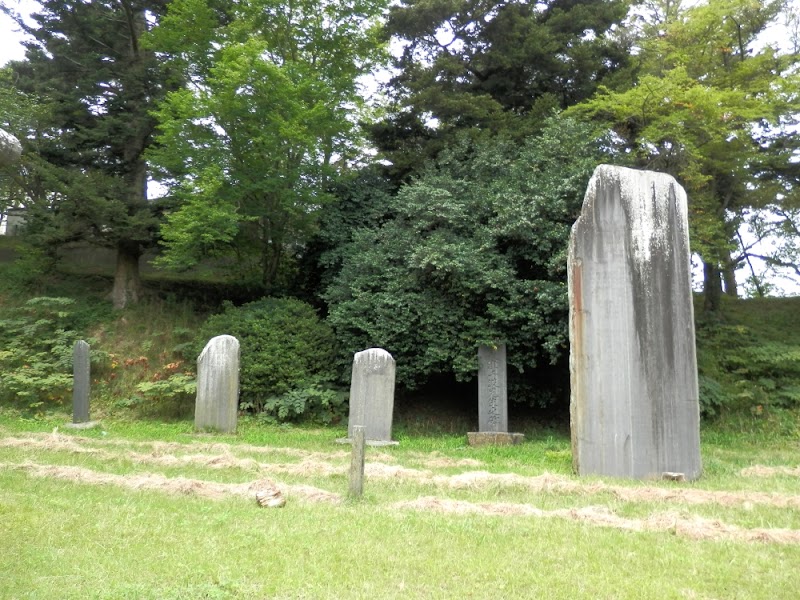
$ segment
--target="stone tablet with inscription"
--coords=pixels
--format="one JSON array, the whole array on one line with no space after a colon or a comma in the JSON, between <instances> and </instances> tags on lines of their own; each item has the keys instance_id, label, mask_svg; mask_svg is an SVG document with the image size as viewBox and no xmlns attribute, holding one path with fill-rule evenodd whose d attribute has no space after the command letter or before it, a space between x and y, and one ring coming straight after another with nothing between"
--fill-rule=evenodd
<instances>
[{"instance_id":1,"label":"stone tablet with inscription","mask_svg":"<svg viewBox=\"0 0 800 600\"><path fill-rule=\"evenodd\" d=\"M478 398L479 432L508 432L507 383L506 352L506 344L501 344L494 348L487 346L480 346L478 352L479 367L478 376Z\"/></svg>"},{"instance_id":2,"label":"stone tablet with inscription","mask_svg":"<svg viewBox=\"0 0 800 600\"><path fill-rule=\"evenodd\" d=\"M699 407L687 216L687 199L684 190L670 175L603 165L595 170L584 199L581 215L572 228L569 250L571 421L573 461L577 473L640 478L659 478L665 473L680 473L690 480L700 476Z\"/></svg>"},{"instance_id":3,"label":"stone tablet with inscription","mask_svg":"<svg viewBox=\"0 0 800 600\"><path fill-rule=\"evenodd\" d=\"M349 408L348 437L352 439L353 427L357 425L364 426L366 442L391 443L395 384L395 361L388 351L378 348L371 348L355 354L352 369Z\"/></svg>"},{"instance_id":4,"label":"stone tablet with inscription","mask_svg":"<svg viewBox=\"0 0 800 600\"><path fill-rule=\"evenodd\" d=\"M195 411L195 428L200 429L211 429L226 433L236 432L238 412L240 344L234 336L222 335L212 338L197 359L197 393Z\"/></svg>"}]
</instances>

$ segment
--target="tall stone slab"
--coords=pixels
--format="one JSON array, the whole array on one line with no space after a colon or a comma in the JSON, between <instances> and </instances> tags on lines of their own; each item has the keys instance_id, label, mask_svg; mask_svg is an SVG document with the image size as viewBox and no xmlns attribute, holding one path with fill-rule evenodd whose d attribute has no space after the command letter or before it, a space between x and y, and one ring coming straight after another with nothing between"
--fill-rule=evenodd
<instances>
[{"instance_id":1,"label":"tall stone slab","mask_svg":"<svg viewBox=\"0 0 800 600\"><path fill-rule=\"evenodd\" d=\"M572 228L569 249L571 416L573 463L577 473L639 478L661 477L665 473L682 473L686 479L695 479L701 474L698 391L688 232L686 192L670 175L603 165L595 170L584 199L581 215Z\"/></svg>"},{"instance_id":2,"label":"tall stone slab","mask_svg":"<svg viewBox=\"0 0 800 600\"><path fill-rule=\"evenodd\" d=\"M211 339L197 359L197 392L195 412L195 429L212 429L226 433L235 433L237 424L239 389L239 367L240 351L239 342L234 336L222 335Z\"/></svg>"},{"instance_id":3,"label":"tall stone slab","mask_svg":"<svg viewBox=\"0 0 800 600\"><path fill-rule=\"evenodd\" d=\"M73 350L73 424L89 423L90 377L90 346L85 340L80 340L75 343Z\"/></svg>"},{"instance_id":4,"label":"tall stone slab","mask_svg":"<svg viewBox=\"0 0 800 600\"><path fill-rule=\"evenodd\" d=\"M355 354L352 369L349 407L348 438L353 439L353 426L364 426L367 443L391 443L395 381L395 361L389 352L379 348L371 348Z\"/></svg>"},{"instance_id":5,"label":"tall stone slab","mask_svg":"<svg viewBox=\"0 0 800 600\"><path fill-rule=\"evenodd\" d=\"M480 346L478 352L479 369L478 374L478 398L479 432L508 432L507 368L506 363L506 344L501 344L495 347Z\"/></svg>"}]
</instances>

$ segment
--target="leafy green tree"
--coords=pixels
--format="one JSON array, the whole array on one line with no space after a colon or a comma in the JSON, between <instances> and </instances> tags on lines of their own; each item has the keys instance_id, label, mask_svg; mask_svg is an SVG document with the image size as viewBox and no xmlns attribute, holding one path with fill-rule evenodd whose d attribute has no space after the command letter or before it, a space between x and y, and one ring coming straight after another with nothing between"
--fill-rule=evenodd
<instances>
[{"instance_id":1,"label":"leafy green tree","mask_svg":"<svg viewBox=\"0 0 800 600\"><path fill-rule=\"evenodd\" d=\"M341 268L324 295L329 307L329 320L342 347L344 363L350 360L353 352L377 345L386 349L397 359L398 380L411 388L438 373L452 373L461 381L476 376L477 350L480 344L507 343L515 401L552 401L553 389L543 391L542 382L555 372L565 385L567 331L566 246L571 225L579 212L587 182L601 156L586 127L574 121L550 117L542 134L522 144L500 140L475 144L465 138L441 154L437 162L394 196L379 195L387 201L383 216L371 226L353 230L350 242L340 248ZM559 368L539 369L538 386L530 379L535 367L556 364Z\"/></svg>"},{"instance_id":2,"label":"leafy green tree","mask_svg":"<svg viewBox=\"0 0 800 600\"><path fill-rule=\"evenodd\" d=\"M34 130L21 132L20 139L37 157L27 182L25 203L29 205L29 228L39 244L50 249L70 241L83 240L117 250L117 266L112 294L115 307L122 308L140 297L139 260L144 248L152 242L157 223L153 206L147 199L147 166L143 154L151 142L154 122L150 112L165 91L164 74L154 54L141 46L141 38L163 12L167 0L130 0L85 2L73 0L44 0L32 18L32 26L18 18L17 22L28 36L26 60L12 64L15 87L45 106L47 119ZM4 1L0 6L7 14L13 14L13 3Z\"/></svg>"},{"instance_id":3,"label":"leafy green tree","mask_svg":"<svg viewBox=\"0 0 800 600\"><path fill-rule=\"evenodd\" d=\"M791 157L799 145L790 126L798 112L798 55L783 53L771 45L758 46L759 36L780 16L781 1L713 0L684 9L676 2L652 3L658 17L642 31L639 80L627 90L617 91L601 88L596 96L573 109L574 113L590 116L614 131L617 145L636 165L674 174L687 189L690 199L690 222L693 248L704 259L706 308L717 310L723 272L727 290L735 295L734 267L746 259L746 247L736 253L738 233L746 209L777 202L781 192L776 185L793 187L798 173Z\"/></svg>"},{"instance_id":4,"label":"leafy green tree","mask_svg":"<svg viewBox=\"0 0 800 600\"><path fill-rule=\"evenodd\" d=\"M339 2L248 0L222 4L200 0L174 0L167 15L150 39L151 46L165 52L165 58L190 84L170 94L156 112L159 122L159 147L150 152L175 203L161 230L164 250L160 264L185 269L207 256L257 253L260 270L258 279L266 289L274 289L283 261L312 233L318 208L327 201L326 182L358 152L358 135L353 116L360 104L358 81L382 57L383 50L377 39L377 19L384 7L384 0L350 0Z\"/></svg>"},{"instance_id":5,"label":"leafy green tree","mask_svg":"<svg viewBox=\"0 0 800 600\"><path fill-rule=\"evenodd\" d=\"M623 36L617 35L618 27L627 14L628 3L624 0L548 0L540 3L515 0L407 0L392 5L385 32L402 45L402 54L395 62L396 73L389 86L392 99L386 119L373 128L373 139L393 163L394 173L400 178L436 154L458 131L469 130L473 136L502 131L521 139L538 130L541 121L554 107L563 108L590 97L600 82L608 82L619 76L628 61L628 48Z\"/></svg>"}]
</instances>

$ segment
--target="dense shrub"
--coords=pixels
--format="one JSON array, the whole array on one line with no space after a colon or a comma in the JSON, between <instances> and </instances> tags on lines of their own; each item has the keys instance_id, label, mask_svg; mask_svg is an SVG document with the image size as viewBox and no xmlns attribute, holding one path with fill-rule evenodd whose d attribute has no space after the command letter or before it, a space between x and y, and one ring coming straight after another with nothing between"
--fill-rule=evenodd
<instances>
[{"instance_id":1,"label":"dense shrub","mask_svg":"<svg viewBox=\"0 0 800 600\"><path fill-rule=\"evenodd\" d=\"M477 351L480 345L507 344L511 401L545 406L567 397L568 308L566 266L567 243L571 224L579 212L587 183L601 156L590 130L575 121L554 117L548 120L539 136L522 144L500 139L477 143L465 138L441 153L435 164L393 196L379 188L373 201L367 201L361 211L372 216L372 223L360 224L356 217L331 221L353 223L348 239L321 257L335 273L323 295L328 305L328 319L341 345L340 364L346 370L354 352L370 347L383 347L397 359L397 383L412 390L440 374L452 374L460 381L469 381L477 375ZM358 210L350 198L344 208Z\"/></svg>"},{"instance_id":2,"label":"dense shrub","mask_svg":"<svg viewBox=\"0 0 800 600\"><path fill-rule=\"evenodd\" d=\"M766 324L760 329L755 329L737 321L743 316L748 317L763 307L750 301L743 301L738 304L727 307L731 314L724 320L701 320L698 326L698 364L700 375L700 400L702 413L707 416L714 416L724 409L760 411L765 407L793 408L800 405L800 347L791 339L774 339L775 332L770 332ZM793 331L793 326L786 322L784 329L788 332ZM787 315L793 316L792 311L783 311ZM765 319L776 318L766 314ZM778 301L772 300L774 307ZM772 310L780 315L780 311Z\"/></svg>"},{"instance_id":3,"label":"dense shrub","mask_svg":"<svg viewBox=\"0 0 800 600\"><path fill-rule=\"evenodd\" d=\"M21 307L10 310L0 321L0 336L4 341L0 356L0 398L4 401L22 401L34 409L46 404L61 403L72 390L72 354L74 343L81 337L73 328L72 312L74 301L68 298L52 297L37 297L29 300Z\"/></svg>"},{"instance_id":4,"label":"dense shrub","mask_svg":"<svg viewBox=\"0 0 800 600\"><path fill-rule=\"evenodd\" d=\"M285 420L306 417L329 422L337 417L343 404L342 394L334 389L335 371L333 367L334 338L331 329L320 320L311 306L295 299L267 298L237 307L227 303L223 312L209 318L199 331L193 350L195 358L211 337L226 334L236 337L240 343L240 408L265 414L269 419Z\"/></svg>"}]
</instances>

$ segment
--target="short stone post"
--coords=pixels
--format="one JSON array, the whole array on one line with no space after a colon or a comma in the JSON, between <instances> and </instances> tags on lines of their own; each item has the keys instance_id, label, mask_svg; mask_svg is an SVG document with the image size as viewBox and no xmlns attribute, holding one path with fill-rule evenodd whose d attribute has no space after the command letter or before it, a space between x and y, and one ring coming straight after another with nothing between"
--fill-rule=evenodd
<instances>
[{"instance_id":1,"label":"short stone post","mask_svg":"<svg viewBox=\"0 0 800 600\"><path fill-rule=\"evenodd\" d=\"M348 438L352 439L354 426L364 425L367 445L390 445L398 443L391 441L395 382L395 361L387 351L379 348L372 348L355 354L353 362L349 406Z\"/></svg>"},{"instance_id":2,"label":"short stone post","mask_svg":"<svg viewBox=\"0 0 800 600\"><path fill-rule=\"evenodd\" d=\"M352 445L351 464L349 474L349 496L354 498L363 496L363 486L365 462L365 427L361 425L353 426L351 435Z\"/></svg>"},{"instance_id":3,"label":"short stone post","mask_svg":"<svg viewBox=\"0 0 800 600\"><path fill-rule=\"evenodd\" d=\"M237 424L239 389L239 367L240 353L239 342L234 336L222 335L211 339L197 359L197 392L195 412L195 429L212 429L225 433L235 433Z\"/></svg>"},{"instance_id":4,"label":"short stone post","mask_svg":"<svg viewBox=\"0 0 800 600\"><path fill-rule=\"evenodd\" d=\"M491 444L496 445L520 444L525 438L521 433L508 433L508 400L506 344L498 344L494 346L481 345L478 350L478 401L479 431L467 433L469 445L475 446Z\"/></svg>"},{"instance_id":5,"label":"short stone post","mask_svg":"<svg viewBox=\"0 0 800 600\"><path fill-rule=\"evenodd\" d=\"M680 474L690 481L701 474L698 388L688 234L687 197L682 187L670 175L600 164L589 182L580 216L573 226L569 244L570 350L571 397L570 414L574 469L581 475L603 475L644 479Z\"/></svg>"},{"instance_id":6,"label":"short stone post","mask_svg":"<svg viewBox=\"0 0 800 600\"><path fill-rule=\"evenodd\" d=\"M85 340L80 340L75 343L73 350L73 424L89 423L90 375L90 346Z\"/></svg>"}]
</instances>

